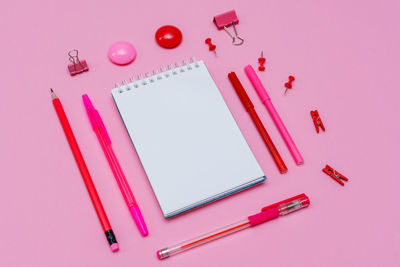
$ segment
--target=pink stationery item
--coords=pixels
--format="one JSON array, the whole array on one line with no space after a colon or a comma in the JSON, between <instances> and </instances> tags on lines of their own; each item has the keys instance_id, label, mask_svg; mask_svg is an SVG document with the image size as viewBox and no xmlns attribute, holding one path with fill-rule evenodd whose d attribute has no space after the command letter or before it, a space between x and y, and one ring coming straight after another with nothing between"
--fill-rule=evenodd
<instances>
[{"instance_id":1,"label":"pink stationery item","mask_svg":"<svg viewBox=\"0 0 400 267\"><path fill-rule=\"evenodd\" d=\"M108 52L108 57L112 63L119 65L125 65L131 63L136 57L137 53L135 48L131 43L124 41L118 41L110 46Z\"/></svg>"},{"instance_id":2,"label":"pink stationery item","mask_svg":"<svg viewBox=\"0 0 400 267\"><path fill-rule=\"evenodd\" d=\"M215 16L213 20L219 30L231 25L232 24L238 24L239 22L238 18L235 11L233 10Z\"/></svg>"},{"instance_id":3,"label":"pink stationery item","mask_svg":"<svg viewBox=\"0 0 400 267\"><path fill-rule=\"evenodd\" d=\"M224 29L232 39L232 44L235 45L242 45L244 41L244 39L239 36L235 25L239 23L239 21L235 11L233 10L215 16L213 20L215 24L219 30ZM234 30L234 36L228 29L229 26L232 26ZM235 42L236 38L240 40L239 42Z\"/></svg>"},{"instance_id":4,"label":"pink stationery item","mask_svg":"<svg viewBox=\"0 0 400 267\"><path fill-rule=\"evenodd\" d=\"M267 94L266 90L251 65L245 66L245 71L257 93L269 112L269 113L281 134L287 145L297 165L303 164L304 161L300 153L290 135L278 114L274 107L268 94Z\"/></svg>"},{"instance_id":5,"label":"pink stationery item","mask_svg":"<svg viewBox=\"0 0 400 267\"><path fill-rule=\"evenodd\" d=\"M296 196L263 208L260 213L255 214L241 221L236 223L198 237L167 248L162 249L157 252L157 257L161 260L169 257L184 251L190 249L236 232L274 219L280 216L286 215L290 213L309 206L311 201L309 199L304 193Z\"/></svg>"},{"instance_id":6,"label":"pink stationery item","mask_svg":"<svg viewBox=\"0 0 400 267\"><path fill-rule=\"evenodd\" d=\"M104 124L98 112L94 107L91 102L88 96L85 93L82 97L89 119L108 161L116 180L127 205L139 230L143 236L148 236L148 231L142 215L124 174L114 153L111 147L111 141L107 132Z\"/></svg>"},{"instance_id":7,"label":"pink stationery item","mask_svg":"<svg viewBox=\"0 0 400 267\"><path fill-rule=\"evenodd\" d=\"M74 49L70 51L69 50L68 56L69 54L69 61L73 64L69 64L68 67L68 69L70 73L71 77L75 75L89 70L86 60L80 60L78 56L78 50Z\"/></svg>"}]
</instances>

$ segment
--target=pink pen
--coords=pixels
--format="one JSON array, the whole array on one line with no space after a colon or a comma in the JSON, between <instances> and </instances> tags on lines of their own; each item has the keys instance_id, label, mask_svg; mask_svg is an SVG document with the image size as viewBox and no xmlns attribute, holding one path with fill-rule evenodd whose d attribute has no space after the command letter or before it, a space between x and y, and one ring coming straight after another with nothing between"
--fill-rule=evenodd
<instances>
[{"instance_id":1,"label":"pink pen","mask_svg":"<svg viewBox=\"0 0 400 267\"><path fill-rule=\"evenodd\" d=\"M304 193L296 196L263 208L260 213L250 216L244 220L198 237L176 245L162 249L157 252L157 257L161 260L169 257L184 251L209 242L228 235L239 231L265 222L290 213L309 206L311 201L309 199Z\"/></svg>"},{"instance_id":2,"label":"pink pen","mask_svg":"<svg viewBox=\"0 0 400 267\"><path fill-rule=\"evenodd\" d=\"M89 119L94 130L105 154L119 187L127 205L139 230L143 236L148 236L148 231L142 215L127 181L123 172L113 151L111 147L111 141L105 127L103 122L98 112L94 107L91 102L88 96L85 93L82 97Z\"/></svg>"},{"instance_id":3,"label":"pink pen","mask_svg":"<svg viewBox=\"0 0 400 267\"><path fill-rule=\"evenodd\" d=\"M281 134L289 149L297 165L303 164L304 161L300 153L290 135L273 105L269 96L266 91L266 90L251 65L245 66L245 71L252 84L260 98L266 107L269 113Z\"/></svg>"}]
</instances>

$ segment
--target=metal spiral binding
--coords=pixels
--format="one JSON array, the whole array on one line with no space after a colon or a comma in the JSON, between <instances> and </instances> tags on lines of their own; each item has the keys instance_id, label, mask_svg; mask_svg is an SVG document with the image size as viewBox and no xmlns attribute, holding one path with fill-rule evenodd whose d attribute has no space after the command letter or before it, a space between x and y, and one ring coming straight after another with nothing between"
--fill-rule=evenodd
<instances>
[{"instance_id":1,"label":"metal spiral binding","mask_svg":"<svg viewBox=\"0 0 400 267\"><path fill-rule=\"evenodd\" d=\"M142 74L137 75L137 79L135 80L134 76L130 76L129 83L125 80L122 81L122 86L118 83L115 84L115 88L117 88L120 90L117 92L121 93L144 86L149 84L154 83L158 80L167 79L193 69L194 68L198 68L199 64L193 56L190 60L185 59L183 62L176 62L174 67L171 63L166 69L164 66L159 69L155 69L152 73L147 71L144 76L144 78Z\"/></svg>"}]
</instances>

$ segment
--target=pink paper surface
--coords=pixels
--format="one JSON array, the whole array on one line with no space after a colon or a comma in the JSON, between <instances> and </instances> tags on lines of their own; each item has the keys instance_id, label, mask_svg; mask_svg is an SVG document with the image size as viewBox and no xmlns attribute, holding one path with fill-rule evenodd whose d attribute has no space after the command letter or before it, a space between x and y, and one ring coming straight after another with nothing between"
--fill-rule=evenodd
<instances>
[{"instance_id":1,"label":"pink paper surface","mask_svg":"<svg viewBox=\"0 0 400 267\"><path fill-rule=\"evenodd\" d=\"M1 235L0 250L1 266L333 266L400 266L399 157L400 144L399 71L400 63L399 1L263 1L153 1L73 1L1 1L0 10L2 64L0 68L2 94L0 100L1 143L0 222ZM264 184L168 221L163 218L153 193L112 100L110 92L113 83L192 56L204 60L268 179ZM157 250L240 220L259 211L262 207L304 192L310 197L311 207L159 262L156 256ZM49 87L59 94L119 243L120 252L111 253L51 103ZM131 217L86 115L80 96L88 94L101 114L113 143L113 147L142 211L149 230L149 237L142 238ZM304 166L296 166L279 133L242 69L249 63L256 67L262 49L266 60L266 71L259 74L274 104L305 160ZM246 113L227 78L230 70L237 73L289 169L288 174L280 175L250 118ZM243 46L235 47L226 33L217 29L211 20L214 16L235 8L239 19L238 32L246 40ZM107 58L107 47L118 40L130 41L139 53L134 63L124 67L113 65ZM158 27L169 24L177 26L184 33L181 45L171 50L163 49L155 43L154 34ZM87 60L90 71L71 77L68 72L68 50L79 49L81 59ZM343 188L320 170L328 163L350 179ZM311 109L317 109L328 131L316 134L310 114ZM296 78L291 90L283 97L284 85L290 74ZM210 51L204 40L209 36L217 46L218 58Z\"/></svg>"}]
</instances>

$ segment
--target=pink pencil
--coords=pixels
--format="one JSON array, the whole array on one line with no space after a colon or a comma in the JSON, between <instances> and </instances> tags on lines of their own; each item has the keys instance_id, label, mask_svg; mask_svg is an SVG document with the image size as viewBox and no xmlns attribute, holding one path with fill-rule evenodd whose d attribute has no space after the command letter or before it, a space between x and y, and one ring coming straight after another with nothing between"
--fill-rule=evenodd
<instances>
[{"instance_id":1,"label":"pink pencil","mask_svg":"<svg viewBox=\"0 0 400 267\"><path fill-rule=\"evenodd\" d=\"M279 115L275 109L268 94L267 94L266 90L251 65L245 66L245 71L252 84L260 98L266 107L269 113L276 125L288 147L297 165L303 164L304 161L300 153L290 135L282 121Z\"/></svg>"},{"instance_id":2,"label":"pink pencil","mask_svg":"<svg viewBox=\"0 0 400 267\"><path fill-rule=\"evenodd\" d=\"M89 119L94 130L102 147L110 166L118 184L122 194L128 207L139 230L143 236L148 236L148 231L142 215L127 181L124 174L114 153L111 147L111 141L109 137L103 122L98 112L94 107L91 102L88 96L86 94L82 96L83 100Z\"/></svg>"}]
</instances>

